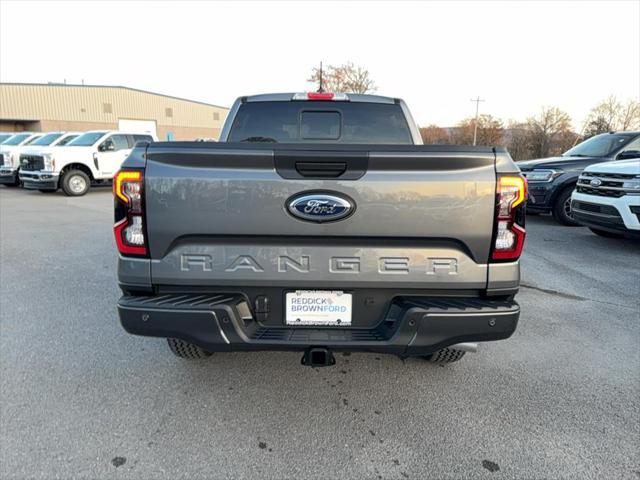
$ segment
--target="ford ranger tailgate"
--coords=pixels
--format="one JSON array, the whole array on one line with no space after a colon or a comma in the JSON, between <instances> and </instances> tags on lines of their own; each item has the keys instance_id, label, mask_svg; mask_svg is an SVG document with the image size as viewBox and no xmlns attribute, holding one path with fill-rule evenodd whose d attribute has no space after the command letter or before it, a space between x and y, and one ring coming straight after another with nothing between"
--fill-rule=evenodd
<instances>
[{"instance_id":1,"label":"ford ranger tailgate","mask_svg":"<svg viewBox=\"0 0 640 480\"><path fill-rule=\"evenodd\" d=\"M486 289L496 202L495 154L492 148L406 145L252 144L240 143L209 144L172 142L150 144L146 152L145 201L152 284L171 286L268 286L348 289L383 286L392 281L396 288L431 289ZM350 214L332 221L295 214L290 203L303 195L332 195L351 204Z\"/></svg>"}]
</instances>

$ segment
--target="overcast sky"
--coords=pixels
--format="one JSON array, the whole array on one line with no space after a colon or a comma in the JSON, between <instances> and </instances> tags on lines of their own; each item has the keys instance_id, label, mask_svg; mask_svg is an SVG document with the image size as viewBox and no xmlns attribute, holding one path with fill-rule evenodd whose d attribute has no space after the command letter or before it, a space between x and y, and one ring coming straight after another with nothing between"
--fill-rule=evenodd
<instances>
[{"instance_id":1,"label":"overcast sky","mask_svg":"<svg viewBox=\"0 0 640 480\"><path fill-rule=\"evenodd\" d=\"M302 91L314 88L305 81L321 59L328 65L352 61L369 69L380 94L405 98L417 122L423 126L433 123L448 127L475 112L471 98L479 95L486 100L480 110L505 119L522 119L539 111L541 105L556 105L570 113L577 129L591 106L612 93L622 98L640 97L640 1L541 2L355 2L351 3L245 2L96 2L43 2L0 0L0 80L4 82L63 82L128 86L228 106L239 95L283 91Z\"/></svg>"}]
</instances>

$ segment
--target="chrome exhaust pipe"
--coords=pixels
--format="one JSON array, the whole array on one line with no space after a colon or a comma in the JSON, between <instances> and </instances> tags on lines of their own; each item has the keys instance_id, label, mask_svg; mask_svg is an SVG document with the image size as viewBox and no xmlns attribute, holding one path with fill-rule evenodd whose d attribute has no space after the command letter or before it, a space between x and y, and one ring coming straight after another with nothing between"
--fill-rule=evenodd
<instances>
[{"instance_id":1,"label":"chrome exhaust pipe","mask_svg":"<svg viewBox=\"0 0 640 480\"><path fill-rule=\"evenodd\" d=\"M461 343L453 345L452 345L446 348L448 348L455 349L463 351L472 353L476 353L478 350L478 343Z\"/></svg>"}]
</instances>

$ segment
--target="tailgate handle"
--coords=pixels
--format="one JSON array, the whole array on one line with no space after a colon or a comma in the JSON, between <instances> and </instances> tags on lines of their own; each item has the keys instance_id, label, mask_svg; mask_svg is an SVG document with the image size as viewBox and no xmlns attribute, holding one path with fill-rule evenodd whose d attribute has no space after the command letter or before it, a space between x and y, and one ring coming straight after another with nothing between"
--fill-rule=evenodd
<instances>
[{"instance_id":1,"label":"tailgate handle","mask_svg":"<svg viewBox=\"0 0 640 480\"><path fill-rule=\"evenodd\" d=\"M345 181L356 180L362 177L367 171L369 154L365 151L350 150L344 151L328 145L309 145L306 150L282 148L274 148L274 166L279 176L285 179L320 179Z\"/></svg>"},{"instance_id":2,"label":"tailgate handle","mask_svg":"<svg viewBox=\"0 0 640 480\"><path fill-rule=\"evenodd\" d=\"M346 162L323 162L301 161L295 163L295 168L298 173L304 177L327 178L333 178L340 177L347 170L347 166Z\"/></svg>"}]
</instances>

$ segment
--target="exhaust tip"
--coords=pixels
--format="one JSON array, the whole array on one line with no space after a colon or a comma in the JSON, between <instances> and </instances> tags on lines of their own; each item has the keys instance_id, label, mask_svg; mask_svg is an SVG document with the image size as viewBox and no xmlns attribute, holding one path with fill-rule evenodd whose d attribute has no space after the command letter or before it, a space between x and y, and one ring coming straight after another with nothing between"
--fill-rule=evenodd
<instances>
[{"instance_id":1,"label":"exhaust tip","mask_svg":"<svg viewBox=\"0 0 640 480\"><path fill-rule=\"evenodd\" d=\"M335 365L336 361L334 355L329 349L320 347L320 348L315 347L311 348L308 348L304 353L301 360L301 364L306 366L317 367L323 367Z\"/></svg>"}]
</instances>

